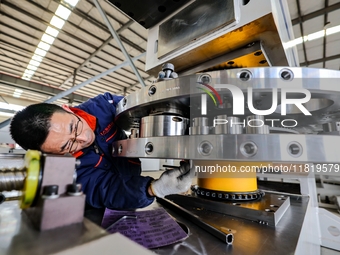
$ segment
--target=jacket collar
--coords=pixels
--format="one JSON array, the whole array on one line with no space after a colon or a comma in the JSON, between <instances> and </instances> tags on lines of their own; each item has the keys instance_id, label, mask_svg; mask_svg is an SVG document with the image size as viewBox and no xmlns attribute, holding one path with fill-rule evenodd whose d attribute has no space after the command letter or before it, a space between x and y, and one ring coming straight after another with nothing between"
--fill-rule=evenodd
<instances>
[{"instance_id":1,"label":"jacket collar","mask_svg":"<svg viewBox=\"0 0 340 255\"><path fill-rule=\"evenodd\" d=\"M79 116L84 119L92 130L95 131L96 125L96 117L78 108L72 107L70 107L70 110L75 114L78 116ZM85 152L81 151L79 151L75 153L72 155L76 158L80 157Z\"/></svg>"}]
</instances>

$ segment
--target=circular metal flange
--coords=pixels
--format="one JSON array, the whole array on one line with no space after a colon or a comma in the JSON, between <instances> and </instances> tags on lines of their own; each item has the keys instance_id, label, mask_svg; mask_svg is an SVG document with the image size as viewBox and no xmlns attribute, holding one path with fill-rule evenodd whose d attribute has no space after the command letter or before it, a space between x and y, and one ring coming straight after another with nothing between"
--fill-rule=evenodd
<instances>
[{"instance_id":1,"label":"circular metal flange","mask_svg":"<svg viewBox=\"0 0 340 255\"><path fill-rule=\"evenodd\" d=\"M251 201L256 200L262 198L265 194L265 192L261 190L258 190L250 192L229 192L221 191L206 189L198 187L194 192L199 196L209 199L215 200L230 201Z\"/></svg>"},{"instance_id":2,"label":"circular metal flange","mask_svg":"<svg viewBox=\"0 0 340 255\"><path fill-rule=\"evenodd\" d=\"M218 94L223 102L217 106L211 99L207 100L207 109L212 109L219 115L234 116L232 106L235 101L229 88L222 86L228 84L236 87L244 93L244 118L252 113L246 104L249 88L252 90L252 98L256 110L263 110L274 109L274 111L265 118L282 120L292 119L297 121L297 127L301 127L340 120L340 88L338 84L340 77L340 72L335 70L293 67L263 67L259 68L233 69L210 72L202 74L195 74L157 83L129 95L117 104L117 112L116 121L122 128L129 118L141 118L150 114L156 109L166 109L171 104L171 111L181 112L181 117L190 118L201 116L201 96L209 92L214 98ZM281 99L283 88L288 99L302 99L305 95L300 91L310 91L311 99L302 106L313 115L305 115L294 103L282 104ZM209 77L209 87L205 87L200 81L202 75ZM276 108L271 108L273 104L273 89L277 89L277 103ZM286 115L281 114L285 105ZM212 87L216 92L210 92ZM242 118L242 114L237 117Z\"/></svg>"},{"instance_id":3,"label":"circular metal flange","mask_svg":"<svg viewBox=\"0 0 340 255\"><path fill-rule=\"evenodd\" d=\"M192 159L193 160L219 160L238 161L261 162L299 162L304 165L306 162L323 163L332 163L339 164L340 152L334 150L334 145L340 144L340 136L323 135L287 134L270 134L266 135L256 134L227 134L215 135L212 134L208 135L196 135L157 137L142 138L123 140L113 142L112 156L150 158ZM303 166L299 168L293 165L289 168L291 172L301 173ZM315 148L323 148L323 151L332 151L332 153L321 153ZM275 145L275 150L270 146L267 144ZM150 146L150 142L152 145L152 153Z\"/></svg>"}]
</instances>

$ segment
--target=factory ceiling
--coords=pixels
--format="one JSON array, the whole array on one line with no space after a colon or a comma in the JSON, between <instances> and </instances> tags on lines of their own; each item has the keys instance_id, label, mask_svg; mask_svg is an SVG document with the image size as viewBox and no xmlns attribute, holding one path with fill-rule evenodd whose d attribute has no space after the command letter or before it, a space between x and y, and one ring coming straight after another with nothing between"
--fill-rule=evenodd
<instances>
[{"instance_id":1,"label":"factory ceiling","mask_svg":"<svg viewBox=\"0 0 340 255\"><path fill-rule=\"evenodd\" d=\"M25 105L50 100L55 95L79 85L109 69L114 70L108 74L76 90L69 95L65 95L54 102L59 104L66 103L76 105L95 95L108 91L115 94L126 95L141 88L139 80L130 66L116 41L112 36L93 0L30 0L0 0L0 103L11 103ZM340 1L330 0L287 0L291 16L295 37L298 38L322 31L326 34L326 30L340 25ZM147 36L147 30L107 1L98 1L113 27L117 32L130 57L135 59L134 63L141 77L146 85L150 84L156 79L145 71ZM303 40L297 46L301 66L334 69L339 70L340 64L340 33L332 29L333 33L313 40ZM9 115L16 110L6 110Z\"/></svg>"}]
</instances>

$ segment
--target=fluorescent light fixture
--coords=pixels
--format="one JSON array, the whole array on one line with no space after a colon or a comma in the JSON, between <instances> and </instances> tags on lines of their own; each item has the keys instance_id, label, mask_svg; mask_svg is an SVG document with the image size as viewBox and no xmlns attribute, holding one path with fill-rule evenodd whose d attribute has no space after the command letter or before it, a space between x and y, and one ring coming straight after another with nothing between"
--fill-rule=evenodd
<instances>
[{"instance_id":1,"label":"fluorescent light fixture","mask_svg":"<svg viewBox=\"0 0 340 255\"><path fill-rule=\"evenodd\" d=\"M79 0L64 0L64 2L69 4L70 5L74 7L75 5L76 7L76 3L77 4Z\"/></svg>"},{"instance_id":2,"label":"fluorescent light fixture","mask_svg":"<svg viewBox=\"0 0 340 255\"><path fill-rule=\"evenodd\" d=\"M340 25L326 29L326 35L329 35L334 34L340 32Z\"/></svg>"},{"instance_id":3,"label":"fluorescent light fixture","mask_svg":"<svg viewBox=\"0 0 340 255\"><path fill-rule=\"evenodd\" d=\"M64 20L54 15L51 20L50 23L52 25L60 29L62 28L65 22Z\"/></svg>"},{"instance_id":4,"label":"fluorescent light fixture","mask_svg":"<svg viewBox=\"0 0 340 255\"><path fill-rule=\"evenodd\" d=\"M29 64L27 67L27 70L33 70L33 71L37 70L37 68L39 67L35 66Z\"/></svg>"},{"instance_id":5,"label":"fluorescent light fixture","mask_svg":"<svg viewBox=\"0 0 340 255\"><path fill-rule=\"evenodd\" d=\"M29 63L29 65L37 66L37 68L40 64L40 62L36 61L32 59L31 59Z\"/></svg>"},{"instance_id":6,"label":"fluorescent light fixture","mask_svg":"<svg viewBox=\"0 0 340 255\"><path fill-rule=\"evenodd\" d=\"M28 81L30 80L32 76L25 75L24 74L21 78L25 80L29 80Z\"/></svg>"},{"instance_id":7,"label":"fluorescent light fixture","mask_svg":"<svg viewBox=\"0 0 340 255\"><path fill-rule=\"evenodd\" d=\"M287 49L295 46L304 42L315 40L332 34L339 33L340 31L340 25L337 26L325 29L322 30L308 35L306 36L300 37L293 40L287 42L283 44L284 48Z\"/></svg>"},{"instance_id":8,"label":"fluorescent light fixture","mask_svg":"<svg viewBox=\"0 0 340 255\"><path fill-rule=\"evenodd\" d=\"M36 47L35 54L39 55L43 57L46 55L47 51L37 48Z\"/></svg>"},{"instance_id":9,"label":"fluorescent light fixture","mask_svg":"<svg viewBox=\"0 0 340 255\"><path fill-rule=\"evenodd\" d=\"M14 94L13 92L13 97L15 97L19 98L23 92L23 90L19 89L15 89Z\"/></svg>"},{"instance_id":10,"label":"fluorescent light fixture","mask_svg":"<svg viewBox=\"0 0 340 255\"><path fill-rule=\"evenodd\" d=\"M39 66L45 56L49 50L55 39L59 35L59 30L52 27L53 26L61 30L65 23L71 13L71 10L60 4L59 5L55 13L50 22L51 26L48 26L47 27L44 34L42 35L41 40L38 45L25 71L21 78L26 80L30 80ZM73 7L78 3L78 0L61 0L65 3ZM21 94L15 93L14 97L20 97Z\"/></svg>"},{"instance_id":11,"label":"fluorescent light fixture","mask_svg":"<svg viewBox=\"0 0 340 255\"><path fill-rule=\"evenodd\" d=\"M0 115L4 117L12 117L15 115L13 114L0 111Z\"/></svg>"},{"instance_id":12,"label":"fluorescent light fixture","mask_svg":"<svg viewBox=\"0 0 340 255\"><path fill-rule=\"evenodd\" d=\"M54 37L57 37L59 33L59 32L58 30L53 28L49 26L48 26L45 31L45 33L46 33Z\"/></svg>"},{"instance_id":13,"label":"fluorescent light fixture","mask_svg":"<svg viewBox=\"0 0 340 255\"><path fill-rule=\"evenodd\" d=\"M42 61L43 57L42 57L38 55L34 55L33 54L32 59L37 61L40 62Z\"/></svg>"},{"instance_id":14,"label":"fluorescent light fixture","mask_svg":"<svg viewBox=\"0 0 340 255\"><path fill-rule=\"evenodd\" d=\"M22 108L26 108L24 106L12 104L8 104L3 102L0 102L0 108L10 110L18 111L24 109ZM20 93L24 92L21 90L20 90L21 91Z\"/></svg>"},{"instance_id":15,"label":"fluorescent light fixture","mask_svg":"<svg viewBox=\"0 0 340 255\"><path fill-rule=\"evenodd\" d=\"M50 47L50 45L41 41L40 42L37 47L46 51L48 51Z\"/></svg>"},{"instance_id":16,"label":"fluorescent light fixture","mask_svg":"<svg viewBox=\"0 0 340 255\"><path fill-rule=\"evenodd\" d=\"M13 97L20 98L21 94L17 93L15 93L14 92Z\"/></svg>"},{"instance_id":17,"label":"fluorescent light fixture","mask_svg":"<svg viewBox=\"0 0 340 255\"><path fill-rule=\"evenodd\" d=\"M26 69L24 73L26 76L31 76L36 72L34 70L30 70Z\"/></svg>"},{"instance_id":18,"label":"fluorescent light fixture","mask_svg":"<svg viewBox=\"0 0 340 255\"><path fill-rule=\"evenodd\" d=\"M71 13L71 11L62 5L59 5L55 13L55 15L56 15L65 20L67 20L69 16Z\"/></svg>"},{"instance_id":19,"label":"fluorescent light fixture","mask_svg":"<svg viewBox=\"0 0 340 255\"><path fill-rule=\"evenodd\" d=\"M310 41L324 37L325 33L325 30L321 30L321 31L316 32L308 35L307 37L308 41Z\"/></svg>"},{"instance_id":20,"label":"fluorescent light fixture","mask_svg":"<svg viewBox=\"0 0 340 255\"><path fill-rule=\"evenodd\" d=\"M47 43L49 44L53 44L53 43L55 39L55 38L45 33L44 33L41 39L42 41Z\"/></svg>"}]
</instances>

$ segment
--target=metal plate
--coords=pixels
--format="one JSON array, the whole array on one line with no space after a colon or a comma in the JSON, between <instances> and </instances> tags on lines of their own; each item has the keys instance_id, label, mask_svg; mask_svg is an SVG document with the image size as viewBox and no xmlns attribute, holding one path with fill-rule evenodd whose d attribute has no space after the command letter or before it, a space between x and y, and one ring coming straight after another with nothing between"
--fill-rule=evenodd
<instances>
[{"instance_id":1,"label":"metal plate","mask_svg":"<svg viewBox=\"0 0 340 255\"><path fill-rule=\"evenodd\" d=\"M216 29L236 21L234 7L234 2L229 0L217 0L208 2L205 0L198 0L177 13L159 26L159 32L158 57L161 57L170 52L181 47L202 36L212 32Z\"/></svg>"},{"instance_id":2,"label":"metal plate","mask_svg":"<svg viewBox=\"0 0 340 255\"><path fill-rule=\"evenodd\" d=\"M194 193L188 195L170 195L166 197L168 199L181 206L187 206L195 208L208 210L233 216L257 222L261 224L272 226L276 226L290 205L290 197L288 196L274 194L270 193L266 193L261 199L255 201L245 202L227 202L217 201L207 198L203 198L199 197Z\"/></svg>"},{"instance_id":3,"label":"metal plate","mask_svg":"<svg viewBox=\"0 0 340 255\"><path fill-rule=\"evenodd\" d=\"M18 206L18 201L12 201L1 204L0 209L0 254L12 255L23 254L29 254L42 255L54 253L68 249L99 238L109 234L103 229L86 219L80 224L76 224L47 231L41 232L34 229L31 223L25 214L21 214L21 211Z\"/></svg>"},{"instance_id":4,"label":"metal plate","mask_svg":"<svg viewBox=\"0 0 340 255\"><path fill-rule=\"evenodd\" d=\"M272 104L272 91L274 87L278 89L278 101L276 111L269 115L266 115L266 119L278 119L281 121L285 119L293 119L298 122L297 127L301 127L318 124L322 124L340 120L340 87L337 85L340 77L340 72L333 70L306 68L266 67L260 68L235 69L210 72L203 74L210 77L209 85L217 90L221 97L223 102L222 107L215 107L213 100L207 100L207 108L212 110L217 115L227 114L229 116L233 116L233 98L231 92L226 88L218 88L218 84L231 84L241 89L244 95L244 116L240 115L234 115L241 118L252 114L247 107L247 90L250 86L253 90L252 97L256 109L261 110L266 110L271 108ZM124 98L117 106L117 115L116 122L123 128L129 128L128 121L130 117L142 117L147 116L154 108L163 108L167 105L171 104L181 109L183 113L183 117L190 118L197 116L201 116L201 95L206 94L197 87L202 74L186 76L171 80L160 82L152 86L143 88L139 91ZM281 99L281 89L307 89L311 94L311 100L303 105L311 112L312 116L304 115L299 109L291 108L287 108L287 114L283 116L280 111ZM289 93L289 98L301 98L302 93ZM245 74L249 76L249 79L243 79ZM152 94L148 92L151 88L154 90Z\"/></svg>"},{"instance_id":5,"label":"metal plate","mask_svg":"<svg viewBox=\"0 0 340 255\"><path fill-rule=\"evenodd\" d=\"M157 76L164 61L174 64L176 72L180 73L194 66L200 65L211 59L216 58L227 53L234 51L254 42L259 41L263 42L266 47L266 51L273 66L288 66L289 64L285 51L282 46L282 42L280 38L278 29L276 25L272 14L263 13L263 16L246 24L239 22L240 25L236 25L237 28L225 26L227 29L220 29L218 38L215 34L212 40L209 34L201 40L195 40L187 46L183 48L182 47L172 53L169 53L162 58L157 57L158 53L154 46L155 42L159 38L156 36L153 38L149 36L148 41L148 49L151 59L148 59L146 66L147 72L151 75ZM153 32L158 34L158 29ZM247 13L243 13L244 15L248 15Z\"/></svg>"},{"instance_id":6,"label":"metal plate","mask_svg":"<svg viewBox=\"0 0 340 255\"><path fill-rule=\"evenodd\" d=\"M340 174L339 164L340 152L336 149L340 141L340 136L305 135L285 134L271 134L267 135L255 134L243 134L239 135L202 135L142 138L117 141L113 143L113 156L128 157L153 158L159 158L203 160L210 160L214 166L216 160L234 161L267 162L299 162L303 165L291 163L278 165L283 171L277 171L278 174L284 173L291 174L306 174L307 170L316 173L320 173L323 168L328 166L325 164L321 170L318 165L313 169L304 165L305 162L324 163L333 163L332 170L327 170L329 174ZM256 152L247 154L243 148L247 147L247 144L256 144ZM301 154L294 154L291 149L294 149L295 145L300 146ZM208 147L209 151L201 150ZM152 145L152 151L148 150Z\"/></svg>"},{"instance_id":7,"label":"metal plate","mask_svg":"<svg viewBox=\"0 0 340 255\"><path fill-rule=\"evenodd\" d=\"M234 235L234 240L232 245L227 245L219 240L214 236L197 226L186 218L181 212L175 211L170 208L165 207L171 215L188 226L191 234L185 241L179 244L161 248L156 250L157 254L163 255L172 254L176 255L181 254L191 255L198 254L228 254L270 255L275 254L279 255L294 254L298 241L305 215L308 201L308 197L296 196L290 196L291 205L278 223L275 228L270 226L263 225L249 220L245 220L238 217L230 216L201 208L195 208L189 205L183 205L182 207L194 214L199 219L210 224L215 227L222 227L230 229Z\"/></svg>"},{"instance_id":8,"label":"metal plate","mask_svg":"<svg viewBox=\"0 0 340 255\"><path fill-rule=\"evenodd\" d=\"M208 72L218 70L222 70L238 68L262 67L271 66L266 49L266 46L259 42L253 42L245 46L217 57L206 61L196 66L191 67L180 72L178 72L179 76L189 75L194 73L201 72Z\"/></svg>"},{"instance_id":9,"label":"metal plate","mask_svg":"<svg viewBox=\"0 0 340 255\"><path fill-rule=\"evenodd\" d=\"M161 21L166 17L189 2L189 0L148 0L147 5L144 1L136 0L106 0L122 11L141 25L146 28L149 28L155 25Z\"/></svg>"}]
</instances>

